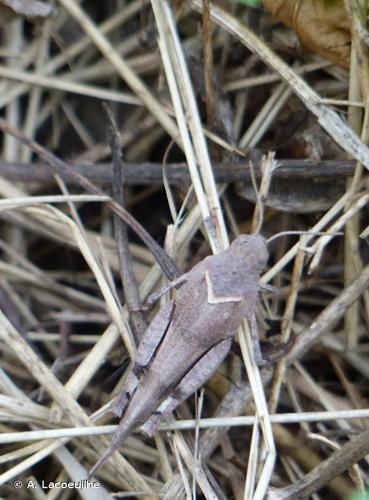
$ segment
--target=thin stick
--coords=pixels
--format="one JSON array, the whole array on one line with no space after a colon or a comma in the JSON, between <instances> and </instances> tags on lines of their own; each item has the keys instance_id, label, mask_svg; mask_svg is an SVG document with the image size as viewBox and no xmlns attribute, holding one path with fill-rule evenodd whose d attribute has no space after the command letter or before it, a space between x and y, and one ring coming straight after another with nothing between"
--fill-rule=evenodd
<instances>
[{"instance_id":1,"label":"thin stick","mask_svg":"<svg viewBox=\"0 0 369 500\"><path fill-rule=\"evenodd\" d=\"M204 69L205 83L206 120L207 119L208 128L213 129L216 115L215 107L216 105L213 81L214 68L213 61L212 27L212 22L210 16L210 4L209 0L203 0L203 11L202 16L203 24L202 28L203 34Z\"/></svg>"},{"instance_id":2,"label":"thin stick","mask_svg":"<svg viewBox=\"0 0 369 500\"><path fill-rule=\"evenodd\" d=\"M202 129L198 110L184 57L169 5L166 2L162 3L157 0L152 0L153 9L155 15L160 37L158 42L168 83L187 160L194 188L202 213L204 223L206 227L213 252L217 253L220 249L219 240L223 246L227 246L228 241L215 183L213 176L209 157ZM217 223L218 235L213 229L214 223Z\"/></svg>"},{"instance_id":3,"label":"thin stick","mask_svg":"<svg viewBox=\"0 0 369 500\"><path fill-rule=\"evenodd\" d=\"M369 286L369 265L367 265L359 276L347 287L326 307L306 330L297 336L291 350L286 357L286 362L289 364L296 360L306 352L321 338L324 333L340 320L349 305L351 305L363 292Z\"/></svg>"},{"instance_id":4,"label":"thin stick","mask_svg":"<svg viewBox=\"0 0 369 500\"><path fill-rule=\"evenodd\" d=\"M96 435L114 434L119 425L102 425L100 426L78 426L69 428L49 429L42 429L34 431L27 431L3 433L0 434L0 444L4 444L20 442L33 441L44 439L52 439L68 437L86 437ZM363 408L364 409L311 412L291 413L271 414L270 419L273 424L289 424L293 425L297 423L344 420L354 420L369 419L369 409ZM184 430L209 429L220 427L249 427L253 426L259 422L258 416L240 416L236 417L219 417L184 420L179 420L166 424L161 424L159 429L164 432L175 430Z\"/></svg>"},{"instance_id":5,"label":"thin stick","mask_svg":"<svg viewBox=\"0 0 369 500\"><path fill-rule=\"evenodd\" d=\"M98 99L138 106L142 104L141 100L129 93L114 91L109 89L81 83L64 78L61 74L54 78L39 75L38 73L32 73L9 68L0 65L0 77L12 80L28 83L35 87L39 87L49 89L73 93L78 95L94 97Z\"/></svg>"},{"instance_id":6,"label":"thin stick","mask_svg":"<svg viewBox=\"0 0 369 500\"><path fill-rule=\"evenodd\" d=\"M282 338L285 343L289 341L291 333L293 318L295 311L298 294L303 269L305 254L305 242L306 236L301 236L299 243L299 249L294 264L291 282L291 290L286 305L283 318L282 327ZM286 365L283 358L277 365L272 386L271 394L269 402L269 407L271 412L275 412L277 408L282 384L286 369Z\"/></svg>"},{"instance_id":7,"label":"thin stick","mask_svg":"<svg viewBox=\"0 0 369 500\"><path fill-rule=\"evenodd\" d=\"M345 224L344 257L344 281L345 285L349 285L361 270L362 266L360 255L358 251L358 243L360 228L360 212L358 212ZM352 18L351 17L352 31L352 36L350 66L350 73L348 95L348 100L359 100L362 98L360 76L360 67L358 61L359 54L358 47L359 40L355 31ZM359 334L360 312L359 308L360 304L357 300L346 311L344 322L345 322L346 341L348 349L354 349L357 345ZM348 122L353 130L358 134L363 130L363 114L361 108L348 107ZM358 189L363 171L362 163L358 162L355 168L354 176L346 180L346 190L355 193ZM349 203L344 209L349 209ZM346 1L346 6L350 3ZM350 15L355 15L352 11Z\"/></svg>"},{"instance_id":8,"label":"thin stick","mask_svg":"<svg viewBox=\"0 0 369 500\"><path fill-rule=\"evenodd\" d=\"M272 490L271 497L274 500L280 499L303 500L319 490L330 481L359 461L369 453L369 431L365 430L353 438L338 450L332 453L329 458L324 461L301 479L296 481L290 486L276 490Z\"/></svg>"},{"instance_id":9,"label":"thin stick","mask_svg":"<svg viewBox=\"0 0 369 500\"><path fill-rule=\"evenodd\" d=\"M133 261L129 249L129 244L127 226L117 214L113 214L114 231L117 242L118 250L120 273L125 298L130 316L130 321L134 336L136 341L141 338L146 328L146 323L143 315L141 311L142 305L139 295L137 283L133 268ZM108 108L106 108L111 125L108 132L108 141L110 144L112 152L113 174L113 180L112 189L114 201L121 206L124 206L124 190L122 174L121 147L120 149L119 133L114 120Z\"/></svg>"},{"instance_id":10,"label":"thin stick","mask_svg":"<svg viewBox=\"0 0 369 500\"><path fill-rule=\"evenodd\" d=\"M318 163L309 159L304 160L290 160L278 159L278 167L273 174L273 180L288 179L292 182L310 182L315 179L321 179L334 181L338 178L346 178L353 174L355 162L351 160L324 160ZM258 158L252 158L252 154L241 161L234 162L230 161L213 163L212 167L216 183L225 182L229 183L238 182L251 183L251 177L249 164L252 160L255 178L259 180L262 176ZM0 175L6 179L33 182L54 183L54 174L45 163L30 163L8 162L0 160ZM122 175L126 185L163 185L162 163L150 162L134 163L128 162L122 166ZM110 163L104 163L98 164L83 160L84 155L82 155L82 161L73 162L73 169L91 181L103 185L110 185L112 181L112 168ZM186 163L166 163L165 168L167 181L172 185L182 185L191 180ZM61 176L68 184L77 182L75 180L62 174ZM103 157L107 154L104 148ZM98 159L93 155L93 160ZM90 153L86 153L87 158Z\"/></svg>"}]
</instances>

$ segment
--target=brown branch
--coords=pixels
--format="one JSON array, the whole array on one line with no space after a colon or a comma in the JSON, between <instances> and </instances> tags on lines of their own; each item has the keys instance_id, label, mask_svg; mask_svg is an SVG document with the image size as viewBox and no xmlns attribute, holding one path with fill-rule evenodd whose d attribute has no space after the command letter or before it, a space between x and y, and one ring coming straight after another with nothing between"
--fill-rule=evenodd
<instances>
[{"instance_id":1,"label":"brown branch","mask_svg":"<svg viewBox=\"0 0 369 500\"><path fill-rule=\"evenodd\" d=\"M141 338L147 326L143 314L140 310L142 306L140 298L136 279L133 268L133 261L129 249L128 229L126 223L114 213L113 216L114 232L117 244L121 280L125 299L129 313L129 319L134 336L137 342ZM114 120L108 108L108 116L111 122L108 132L108 141L111 146L113 174L112 191L114 201L124 207L124 189L122 172L121 143L120 145L119 133Z\"/></svg>"},{"instance_id":2,"label":"brown branch","mask_svg":"<svg viewBox=\"0 0 369 500\"><path fill-rule=\"evenodd\" d=\"M212 27L212 22L210 16L210 11L209 0L203 0L203 10L202 15L203 25L204 65L205 87L205 96L207 124L211 129L214 126L216 114L215 109L216 105L215 100L215 95L213 81L214 68L213 61Z\"/></svg>"},{"instance_id":3,"label":"brown branch","mask_svg":"<svg viewBox=\"0 0 369 500\"><path fill-rule=\"evenodd\" d=\"M275 500L285 500L287 499L300 500L306 499L326 485L330 481L348 469L353 465L365 457L369 452L369 430L365 430L353 438L346 444L331 454L329 458L324 461L307 474L304 477L288 487L271 490L269 498Z\"/></svg>"},{"instance_id":4,"label":"brown branch","mask_svg":"<svg viewBox=\"0 0 369 500\"><path fill-rule=\"evenodd\" d=\"M279 168L273 172L273 180L283 179L298 180L340 178L352 176L355 162L350 160L326 160L319 162L311 160L283 160L278 160ZM9 180L29 182L55 183L54 174L45 163L26 164L2 161L0 159L0 176ZM159 185L163 183L162 167L161 163L153 163L144 162L140 163L125 163L122 172L123 181L127 185ZM240 162L213 163L215 181L220 182L240 182L251 183L248 158ZM82 163L72 166L74 172L97 184L104 185L110 185L112 181L112 165L107 163L99 164ZM182 185L186 182L190 182L187 163L169 163L166 167L166 174L170 183L176 185ZM69 184L80 184L79 181L69 175L61 173L61 177ZM260 178L261 174L257 161L254 168L256 178Z\"/></svg>"}]
</instances>

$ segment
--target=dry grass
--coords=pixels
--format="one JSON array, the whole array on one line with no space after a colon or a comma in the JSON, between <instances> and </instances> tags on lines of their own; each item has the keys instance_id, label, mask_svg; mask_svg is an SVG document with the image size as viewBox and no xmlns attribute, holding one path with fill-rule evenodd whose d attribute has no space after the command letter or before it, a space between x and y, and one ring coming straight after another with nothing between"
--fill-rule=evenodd
<instances>
[{"instance_id":1,"label":"dry grass","mask_svg":"<svg viewBox=\"0 0 369 500\"><path fill-rule=\"evenodd\" d=\"M0 91L2 154L0 165L0 218L2 222L0 272L0 495L5 498L140 498L233 498L240 499L285 498L346 498L352 491L368 488L369 433L367 426L369 283L365 217L369 200L365 173L369 166L367 72L361 60L368 61L362 20L354 0L345 2L352 18L354 40L349 73L316 56L292 50L287 39L292 33L266 14L229 2L225 11L208 1L124 0L80 3L73 0L50 1L58 9L58 15L32 24L18 16L2 28L2 56ZM245 321L240 329L232 353L201 393L189 398L151 440L135 432L98 472L99 488L43 489L49 481L81 481L104 451L115 428L108 412L112 400L122 389L130 358L134 359L141 330L153 315L141 316L134 310L164 279L156 259L161 249L151 245L156 257L131 233L127 244L119 203L123 204L166 249L180 269L187 269L211 252L217 253L240 233L260 231L269 238L280 231L303 231L299 239L289 233L271 244L269 267L261 279L261 286L273 285L277 291L260 295L259 328L263 341L274 328L288 348L281 360L260 369L254 359L249 323ZM107 166L111 153L106 134L111 121L101 103L106 102L115 119L122 149L124 193L109 186L117 174ZM216 182L214 166L234 162L244 165L245 177L242 187ZM124 162L144 168L147 176L160 163L164 181L143 186L137 178L124 176ZM292 183L278 173L279 159L307 159L296 166ZM191 182L176 181L173 163L180 161L187 164ZM134 274L124 302L121 279L132 261ZM176 277L177 269L169 259L161 264L167 276ZM347 165L347 153L352 161L350 179L340 177L340 166ZM314 178L304 175L302 167L317 168L321 168ZM93 166L98 162L105 179L98 181ZM18 180L16 172L27 169L28 182ZM39 162L53 175L37 175ZM13 485L16 479L24 482L18 492ZM83 179L74 167L83 163ZM36 487L26 489L28 479Z\"/></svg>"}]
</instances>

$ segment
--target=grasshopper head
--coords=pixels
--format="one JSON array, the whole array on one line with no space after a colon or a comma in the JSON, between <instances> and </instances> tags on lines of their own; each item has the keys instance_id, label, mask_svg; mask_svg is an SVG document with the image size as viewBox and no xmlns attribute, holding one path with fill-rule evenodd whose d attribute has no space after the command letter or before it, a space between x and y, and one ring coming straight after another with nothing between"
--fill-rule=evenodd
<instances>
[{"instance_id":1,"label":"grasshopper head","mask_svg":"<svg viewBox=\"0 0 369 500\"><path fill-rule=\"evenodd\" d=\"M266 239L260 235L240 235L232 242L231 247L236 254L238 256L246 259L250 266L255 268L261 272L265 267L267 263L269 255Z\"/></svg>"}]
</instances>

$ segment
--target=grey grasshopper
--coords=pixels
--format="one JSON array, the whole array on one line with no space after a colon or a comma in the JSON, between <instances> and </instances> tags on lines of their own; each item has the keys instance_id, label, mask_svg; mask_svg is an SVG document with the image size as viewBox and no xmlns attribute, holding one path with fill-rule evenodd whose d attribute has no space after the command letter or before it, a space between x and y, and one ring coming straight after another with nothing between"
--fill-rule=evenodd
<instances>
[{"instance_id":1,"label":"grey grasshopper","mask_svg":"<svg viewBox=\"0 0 369 500\"><path fill-rule=\"evenodd\" d=\"M100 459L90 471L90 476L118 449L132 431L138 427L150 436L155 433L161 421L167 417L177 406L205 383L221 364L229 351L232 340L243 318L249 318L254 324L258 297L258 289L260 276L267 263L268 255L266 240L261 235L241 235L235 239L229 248L215 255L206 258L181 277L182 286L177 290L174 300L169 301L161 308L148 327L139 346L136 359L128 374L125 386L110 411L120 419L119 426L108 448Z\"/></svg>"}]
</instances>

